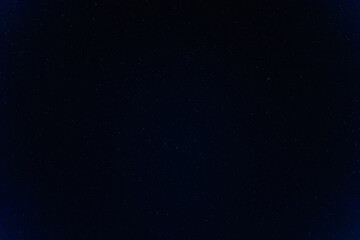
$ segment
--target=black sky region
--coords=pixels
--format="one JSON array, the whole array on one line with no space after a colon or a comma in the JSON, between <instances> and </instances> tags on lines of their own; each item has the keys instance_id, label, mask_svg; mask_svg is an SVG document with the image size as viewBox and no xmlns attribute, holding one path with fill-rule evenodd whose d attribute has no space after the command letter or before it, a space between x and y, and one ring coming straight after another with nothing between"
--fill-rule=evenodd
<instances>
[{"instance_id":1,"label":"black sky region","mask_svg":"<svg viewBox=\"0 0 360 240\"><path fill-rule=\"evenodd\" d=\"M354 240L360 238L360 158L359 154L360 62L360 2L351 0L287 1L254 0L250 1L160 1L154 0L136 1L80 1L0 0L0 239L7 240L270 240Z\"/></svg>"}]
</instances>

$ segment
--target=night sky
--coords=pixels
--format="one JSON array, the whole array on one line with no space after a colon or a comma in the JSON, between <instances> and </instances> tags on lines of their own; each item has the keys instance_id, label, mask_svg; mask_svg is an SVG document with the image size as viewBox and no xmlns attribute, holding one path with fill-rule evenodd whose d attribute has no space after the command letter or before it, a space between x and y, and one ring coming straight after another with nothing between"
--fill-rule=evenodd
<instances>
[{"instance_id":1,"label":"night sky","mask_svg":"<svg viewBox=\"0 0 360 240\"><path fill-rule=\"evenodd\" d=\"M278 1L260 0L242 1L168 0L76 1L0 0L0 240L319 240L360 240L360 2L353 0L328 0Z\"/></svg>"}]
</instances>

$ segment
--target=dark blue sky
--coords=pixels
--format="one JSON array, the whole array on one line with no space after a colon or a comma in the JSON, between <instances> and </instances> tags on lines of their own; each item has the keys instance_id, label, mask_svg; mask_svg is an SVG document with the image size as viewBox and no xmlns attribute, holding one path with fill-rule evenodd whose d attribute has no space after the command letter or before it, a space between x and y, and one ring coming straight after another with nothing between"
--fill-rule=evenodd
<instances>
[{"instance_id":1,"label":"dark blue sky","mask_svg":"<svg viewBox=\"0 0 360 240\"><path fill-rule=\"evenodd\" d=\"M360 89L360 4L356 1L264 1L152 1L9 1L0 2L0 230L0 239L9 240L88 239L192 239L265 239L288 240L321 239L352 240L360 237L359 95Z\"/></svg>"}]
</instances>

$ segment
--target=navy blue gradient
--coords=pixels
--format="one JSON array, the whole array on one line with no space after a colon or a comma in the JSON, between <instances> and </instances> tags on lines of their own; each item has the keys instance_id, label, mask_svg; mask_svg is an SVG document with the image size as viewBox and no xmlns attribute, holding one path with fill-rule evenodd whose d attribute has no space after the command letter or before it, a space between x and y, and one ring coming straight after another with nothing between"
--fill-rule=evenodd
<instances>
[{"instance_id":1,"label":"navy blue gradient","mask_svg":"<svg viewBox=\"0 0 360 240\"><path fill-rule=\"evenodd\" d=\"M360 67L360 3L356 1L218 1L71 1L0 1L0 240L123 239L175 239L236 239L353 240L360 238L360 153L359 149Z\"/></svg>"}]
</instances>

